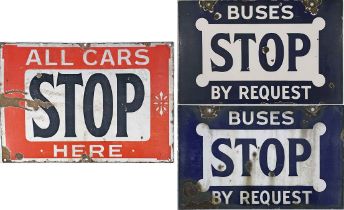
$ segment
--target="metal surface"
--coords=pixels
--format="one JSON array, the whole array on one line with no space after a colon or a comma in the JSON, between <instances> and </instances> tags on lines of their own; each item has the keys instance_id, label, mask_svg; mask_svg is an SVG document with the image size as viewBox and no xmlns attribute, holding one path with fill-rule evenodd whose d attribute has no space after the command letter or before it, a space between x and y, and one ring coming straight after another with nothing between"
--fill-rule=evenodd
<instances>
[{"instance_id":1,"label":"metal surface","mask_svg":"<svg viewBox=\"0 0 344 210\"><path fill-rule=\"evenodd\" d=\"M203 111L209 109L210 114L214 112L214 107L179 105L179 135L179 209L186 209L279 208L299 208L303 209L316 208L343 208L343 156L344 106L251 106L222 106L216 109L217 114L210 117L204 117Z\"/></svg>"},{"instance_id":2,"label":"metal surface","mask_svg":"<svg viewBox=\"0 0 344 210\"><path fill-rule=\"evenodd\" d=\"M70 44L46 43L8 43L1 46L1 95L0 93L2 157L3 162L173 162L173 157L173 47L172 43L92 43Z\"/></svg>"},{"instance_id":3,"label":"metal surface","mask_svg":"<svg viewBox=\"0 0 344 210\"><path fill-rule=\"evenodd\" d=\"M184 104L238 104L283 103L322 104L341 104L343 91L342 54L342 0L323 1L319 0L291 0L279 1L251 0L193 1L179 1L179 103Z\"/></svg>"}]
</instances>

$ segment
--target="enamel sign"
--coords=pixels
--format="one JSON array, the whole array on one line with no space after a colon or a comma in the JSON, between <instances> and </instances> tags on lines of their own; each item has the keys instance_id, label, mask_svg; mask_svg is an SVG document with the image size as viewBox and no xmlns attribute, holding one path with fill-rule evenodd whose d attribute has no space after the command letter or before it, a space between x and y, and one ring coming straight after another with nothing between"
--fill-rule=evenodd
<instances>
[{"instance_id":1,"label":"enamel sign","mask_svg":"<svg viewBox=\"0 0 344 210\"><path fill-rule=\"evenodd\" d=\"M171 43L113 44L41 44L22 43L24 44L4 44L1 49L1 95L0 102L3 108L1 114L2 158L4 162L25 162L29 161L46 162L168 162L173 161L172 150L173 137L172 114L173 105L172 52L173 48Z\"/></svg>"},{"instance_id":2,"label":"enamel sign","mask_svg":"<svg viewBox=\"0 0 344 210\"><path fill-rule=\"evenodd\" d=\"M215 209L268 208L300 208L304 209L329 208L343 208L343 140L344 136L343 111L343 106L230 106L179 106L179 209Z\"/></svg>"},{"instance_id":3,"label":"enamel sign","mask_svg":"<svg viewBox=\"0 0 344 210\"><path fill-rule=\"evenodd\" d=\"M288 1L236 1L232 0L218 1L179 1L179 71L179 103L184 104L225 104L292 103L315 104L321 103L330 104L341 104L343 91L342 77L342 0L322 1L318 0Z\"/></svg>"}]
</instances>

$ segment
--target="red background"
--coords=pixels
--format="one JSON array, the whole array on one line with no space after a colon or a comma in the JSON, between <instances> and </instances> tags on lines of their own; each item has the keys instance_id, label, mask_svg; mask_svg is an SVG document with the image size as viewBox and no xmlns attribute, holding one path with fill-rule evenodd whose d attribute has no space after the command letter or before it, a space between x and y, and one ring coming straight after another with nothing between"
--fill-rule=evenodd
<instances>
[{"instance_id":1,"label":"red background","mask_svg":"<svg viewBox=\"0 0 344 210\"><path fill-rule=\"evenodd\" d=\"M113 69L126 69L145 68L150 71L151 83L151 136L149 140L144 142L115 141L94 141L60 142L29 142L25 136L25 110L12 107L5 108L5 133L6 147L11 151L11 159L15 161L15 153L21 153L26 158L34 159L35 158L53 158L53 144L63 149L63 145L68 145L68 158L71 158L71 145L85 145L84 154L89 154L88 145L104 145L104 158L108 158L108 145L115 144L122 144L122 158L155 158L159 160L171 160L171 147L169 144L170 133L169 128L169 112L161 116L155 109L153 97L162 92L169 97L169 60L171 56L170 46L167 44L159 44L150 46L110 47L90 47L86 49L93 49L97 51L97 55L93 55L89 54L90 60L94 58L100 62L104 49L110 49L116 64L115 67L109 64L88 66L83 63L82 56L85 50L78 46L64 45L51 47L31 45L29 46L20 46L12 44L5 44L3 50L4 68L3 66L4 75L3 84L5 92L11 90L24 90L24 75L26 70L31 69ZM135 65L135 57L129 59L133 65L127 66L124 61L121 66L117 66L116 55L116 49L129 49L132 55L135 55L135 50L143 48L148 49L148 55L150 59L149 65L141 66ZM66 62L74 62L74 66L63 66L58 64L57 66L48 66L44 65L44 54L46 49L50 49L50 62L58 62L60 59L60 49L66 50ZM25 64L31 49L37 49L43 65L31 64L27 67ZM12 97L25 97L15 93ZM63 158L63 153L59 153L58 158ZM99 158L97 154L94 154L93 158Z\"/></svg>"}]
</instances>

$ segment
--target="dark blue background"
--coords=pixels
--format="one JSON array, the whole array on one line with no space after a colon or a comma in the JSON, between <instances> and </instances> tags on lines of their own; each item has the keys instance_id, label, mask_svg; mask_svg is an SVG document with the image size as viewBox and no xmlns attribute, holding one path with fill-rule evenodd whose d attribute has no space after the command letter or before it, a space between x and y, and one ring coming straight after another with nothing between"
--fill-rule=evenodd
<instances>
[{"instance_id":1,"label":"dark blue background","mask_svg":"<svg viewBox=\"0 0 344 210\"><path fill-rule=\"evenodd\" d=\"M321 192L314 191L310 197L310 201L311 205L285 206L248 205L248 206L227 205L215 206L221 208L293 208L343 208L343 153L341 135L343 128L343 106L322 106L319 112L315 115L306 110L305 106L294 106L290 107L282 106L275 107L267 106L244 107L234 106L221 107L217 117L210 119L205 119L201 117L199 106L179 106L178 114L179 118L179 208L189 207L209 200L210 193L201 193L197 195L189 196L185 193L185 183L190 182L195 183L202 178L202 167L203 163L202 154L202 137L196 133L196 126L200 123L206 123L212 129L290 129L311 128L318 122L323 122L327 128L326 133L321 138L321 178L325 180L327 184L325 191ZM248 126L243 125L235 126L228 126L228 110L267 111L280 111L287 110L295 112L295 124L288 126L256 126L258 125ZM238 190L271 190L275 189L282 190L313 190L313 187L306 187L294 186L286 187L270 186L268 187L213 187L209 190L234 190L232 201L237 201L239 204Z\"/></svg>"},{"instance_id":2,"label":"dark blue background","mask_svg":"<svg viewBox=\"0 0 344 210\"><path fill-rule=\"evenodd\" d=\"M300 0L273 1L265 0L258 0L253 2L233 1L219 1L215 6L213 14L205 11L199 7L198 1L180 1L179 6L179 104L211 104L222 103L226 104L261 103L291 103L315 104L319 103L332 104L342 104L342 88L343 90L342 74L342 0L323 0L318 13L315 17L306 11ZM320 16L326 20L326 27L320 33L320 73L324 75L326 79L326 83L323 87L317 88L310 82L211 82L204 88L197 86L195 79L202 71L202 37L201 32L196 29L195 24L196 20L201 17L205 18L211 23L235 24L242 23L263 23L267 24L276 23L311 23L313 19ZM268 101L262 100L238 100L238 85L264 85L308 85L312 86L309 99L292 100L272 100ZM227 4L244 5L269 5L288 4L294 6L295 16L292 20L228 20L226 16L227 12ZM230 100L221 99L219 100L211 100L210 95L210 89L211 85L232 85L231 96ZM222 13L222 18L218 20L213 19L216 12ZM335 84L332 89L330 83Z\"/></svg>"}]
</instances>

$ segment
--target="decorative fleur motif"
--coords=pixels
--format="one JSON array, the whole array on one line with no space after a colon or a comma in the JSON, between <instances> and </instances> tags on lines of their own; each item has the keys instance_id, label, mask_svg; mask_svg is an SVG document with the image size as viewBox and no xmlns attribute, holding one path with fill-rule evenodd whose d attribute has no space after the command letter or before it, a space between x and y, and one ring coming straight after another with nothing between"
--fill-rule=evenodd
<instances>
[{"instance_id":1,"label":"decorative fleur motif","mask_svg":"<svg viewBox=\"0 0 344 210\"><path fill-rule=\"evenodd\" d=\"M168 96L164 95L164 93L162 91L158 94L160 95L155 96L155 101L153 103L155 106L155 111L156 111L161 115L159 116L163 116L168 110Z\"/></svg>"}]
</instances>

